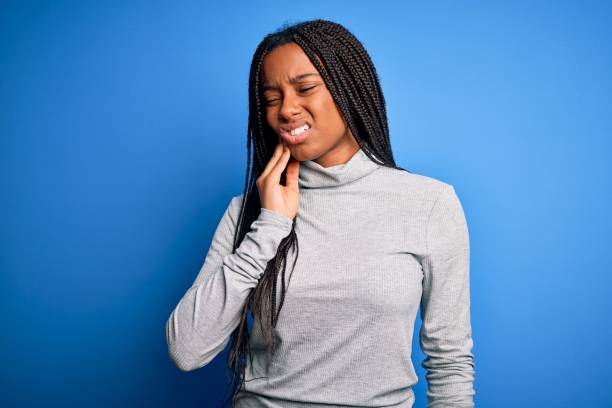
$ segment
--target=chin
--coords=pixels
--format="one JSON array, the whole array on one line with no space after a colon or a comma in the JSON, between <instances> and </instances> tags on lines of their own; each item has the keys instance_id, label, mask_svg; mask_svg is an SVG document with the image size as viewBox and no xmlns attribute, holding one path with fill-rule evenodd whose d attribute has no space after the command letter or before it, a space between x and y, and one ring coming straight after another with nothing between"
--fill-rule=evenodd
<instances>
[{"instance_id":1,"label":"chin","mask_svg":"<svg viewBox=\"0 0 612 408\"><path fill-rule=\"evenodd\" d=\"M312 160L317 158L318 156L317 155L310 152L301 145L296 145L298 146L294 146L290 147L291 152L291 156L296 160L301 162L302 161Z\"/></svg>"}]
</instances>

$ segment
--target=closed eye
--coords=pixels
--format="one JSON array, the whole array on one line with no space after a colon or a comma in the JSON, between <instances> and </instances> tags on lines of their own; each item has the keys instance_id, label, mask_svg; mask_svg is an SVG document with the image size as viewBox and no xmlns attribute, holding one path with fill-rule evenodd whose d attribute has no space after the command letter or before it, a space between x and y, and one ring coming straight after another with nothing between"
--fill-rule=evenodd
<instances>
[{"instance_id":1,"label":"closed eye","mask_svg":"<svg viewBox=\"0 0 612 408\"><path fill-rule=\"evenodd\" d=\"M299 89L300 92L304 93L309 91L317 87L319 85L315 85L313 86ZM278 100L279 99L274 99L270 100L265 100L264 103L267 107L268 106L272 104Z\"/></svg>"},{"instance_id":2,"label":"closed eye","mask_svg":"<svg viewBox=\"0 0 612 408\"><path fill-rule=\"evenodd\" d=\"M300 89L300 92L305 92L310 90L316 87L317 85L311 87L305 88Z\"/></svg>"}]
</instances>

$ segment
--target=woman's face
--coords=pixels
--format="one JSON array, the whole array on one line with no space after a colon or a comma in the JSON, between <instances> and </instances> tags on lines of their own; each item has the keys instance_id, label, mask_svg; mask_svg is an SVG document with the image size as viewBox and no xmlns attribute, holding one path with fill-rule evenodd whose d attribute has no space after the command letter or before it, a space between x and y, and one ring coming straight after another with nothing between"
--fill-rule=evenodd
<instances>
[{"instance_id":1,"label":"woman's face","mask_svg":"<svg viewBox=\"0 0 612 408\"><path fill-rule=\"evenodd\" d=\"M277 47L264 57L262 69L263 99L268 125L278 134L294 140L289 131L307 124L309 128L303 141L295 144L288 143L293 157L298 161L313 160L324 167L328 167L347 162L352 157L359 147L319 73L301 48L294 42Z\"/></svg>"}]
</instances>

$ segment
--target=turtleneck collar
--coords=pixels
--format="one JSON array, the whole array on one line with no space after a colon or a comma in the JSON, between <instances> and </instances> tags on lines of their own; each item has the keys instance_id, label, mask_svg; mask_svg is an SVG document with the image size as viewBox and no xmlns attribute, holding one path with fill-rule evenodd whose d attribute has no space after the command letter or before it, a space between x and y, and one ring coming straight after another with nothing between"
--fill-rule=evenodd
<instances>
[{"instance_id":1,"label":"turtleneck collar","mask_svg":"<svg viewBox=\"0 0 612 408\"><path fill-rule=\"evenodd\" d=\"M313 188L324 188L337 187L354 181L367 175L381 166L370 159L360 147L359 150L345 163L328 167L323 167L313 160L300 161L300 166L298 184L300 188L312 189Z\"/></svg>"}]
</instances>

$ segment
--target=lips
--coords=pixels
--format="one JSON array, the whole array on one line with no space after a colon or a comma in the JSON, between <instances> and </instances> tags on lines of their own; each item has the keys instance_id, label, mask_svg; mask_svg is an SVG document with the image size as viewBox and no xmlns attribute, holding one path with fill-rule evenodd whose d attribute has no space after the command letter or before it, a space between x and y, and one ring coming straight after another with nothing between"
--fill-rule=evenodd
<instances>
[{"instance_id":1,"label":"lips","mask_svg":"<svg viewBox=\"0 0 612 408\"><path fill-rule=\"evenodd\" d=\"M305 121L303 122L296 122L292 124L284 125L280 126L280 135L283 140L289 145L295 145L300 143L306 139L309 134L311 129L311 125ZM308 129L297 135L291 135L290 130L298 128L305 125L308 125Z\"/></svg>"}]
</instances>

